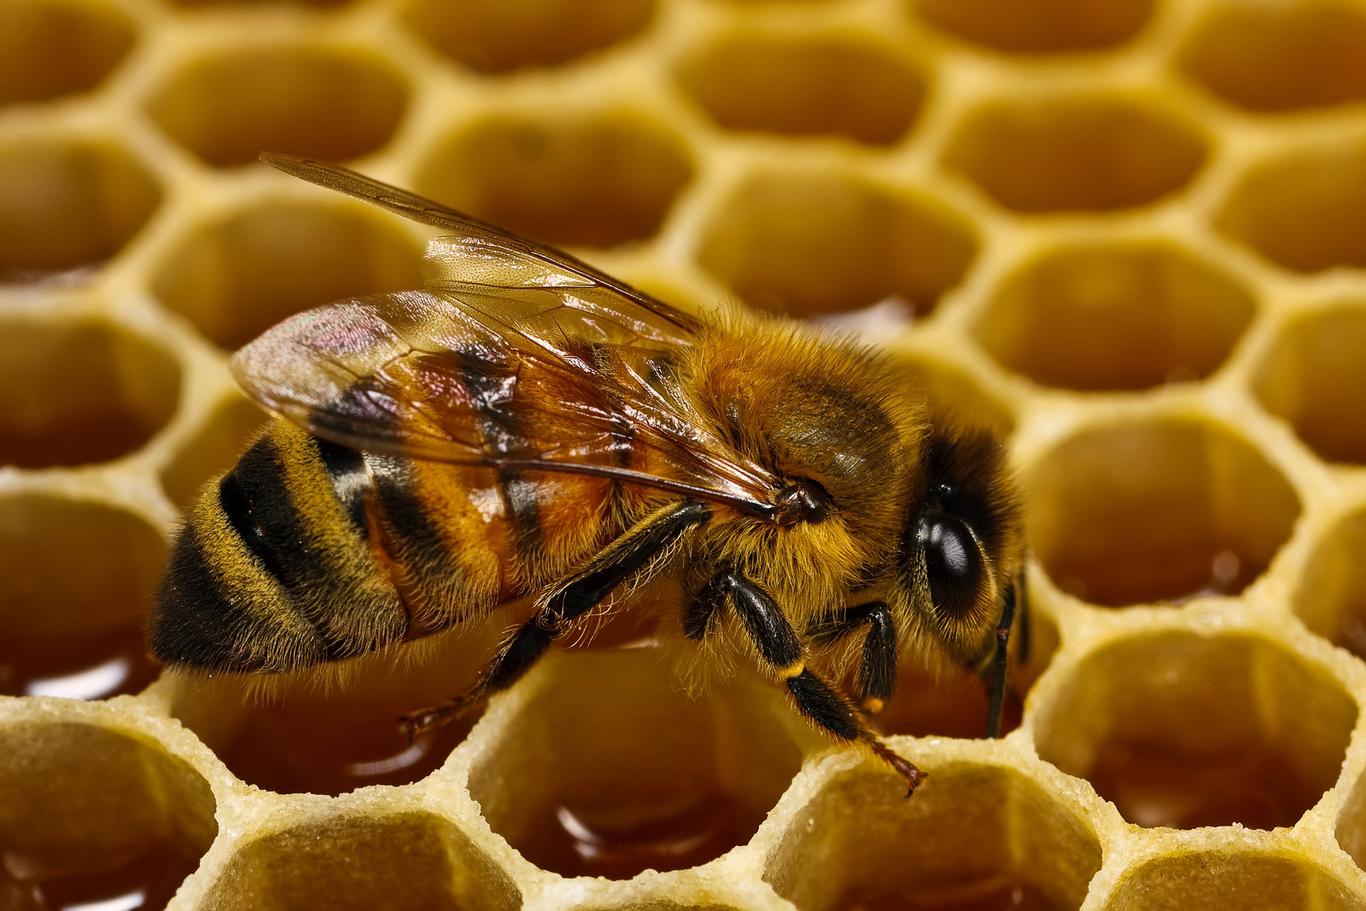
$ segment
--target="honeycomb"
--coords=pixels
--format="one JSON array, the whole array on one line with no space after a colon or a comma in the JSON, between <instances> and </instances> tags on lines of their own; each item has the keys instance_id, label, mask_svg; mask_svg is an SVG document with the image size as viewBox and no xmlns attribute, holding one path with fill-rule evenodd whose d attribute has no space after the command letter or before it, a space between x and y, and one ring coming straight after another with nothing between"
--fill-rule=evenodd
<instances>
[{"instance_id":1,"label":"honeycomb","mask_svg":"<svg viewBox=\"0 0 1366 911\"><path fill-rule=\"evenodd\" d=\"M0 13L0 663L0 909L78 908L866 909L1366 909L1366 406L1366 3L1334 0L507 0L494 4L409 0L2 0ZM394 716L462 690L516 613L511 607L404 660L361 659L343 684L178 679L147 662L140 628L180 513L204 480L227 467L263 417L229 382L226 354L284 316L338 297L418 285L425 230L255 165L260 149L333 159L560 245L684 307L754 306L851 330L888 349L948 409L1005 433L1027 504L1032 651L1016 668L1007 737L980 739L985 700L974 680L931 681L909 663L885 722L897 748L931 773L910 801L886 769L807 730L771 685L742 668L695 699L680 690L667 652L625 614L584 647L560 649L478 718L405 744Z\"/></svg>"}]
</instances>

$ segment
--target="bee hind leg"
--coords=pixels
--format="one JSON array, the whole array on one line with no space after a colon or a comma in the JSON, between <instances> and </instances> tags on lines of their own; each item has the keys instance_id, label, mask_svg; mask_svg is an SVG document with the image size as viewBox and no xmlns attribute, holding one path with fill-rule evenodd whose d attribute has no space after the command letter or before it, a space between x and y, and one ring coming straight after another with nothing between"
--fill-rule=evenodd
<instances>
[{"instance_id":1,"label":"bee hind leg","mask_svg":"<svg viewBox=\"0 0 1366 911\"><path fill-rule=\"evenodd\" d=\"M877 757L887 763L908 785L908 797L927 775L886 745L847 698L805 665L805 649L786 616L771 595L736 569L725 568L706 583L686 609L683 621L685 633L694 639L702 639L713 626L715 616L729 601L742 621L763 663L773 670L784 683L799 712L811 722L840 741L865 743Z\"/></svg>"},{"instance_id":2,"label":"bee hind leg","mask_svg":"<svg viewBox=\"0 0 1366 911\"><path fill-rule=\"evenodd\" d=\"M552 594L534 616L523 624L493 659L470 692L444 703L402 716L400 722L410 739L425 731L450 721L483 704L490 695L510 687L525 674L574 621L607 598L613 589L640 570L677 540L689 529L705 521L709 514L706 506L695 501L685 501L664 508L645 518L600 551L579 574Z\"/></svg>"}]
</instances>

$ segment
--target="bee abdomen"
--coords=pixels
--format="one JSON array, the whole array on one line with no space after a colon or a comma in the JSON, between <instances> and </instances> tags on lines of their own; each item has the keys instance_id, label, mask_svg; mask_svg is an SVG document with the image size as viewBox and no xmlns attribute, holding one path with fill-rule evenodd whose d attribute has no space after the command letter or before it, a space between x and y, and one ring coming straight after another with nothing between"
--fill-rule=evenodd
<instances>
[{"instance_id":1,"label":"bee abdomen","mask_svg":"<svg viewBox=\"0 0 1366 911\"><path fill-rule=\"evenodd\" d=\"M408 616L387 572L379 565L332 482L315 439L297 428L278 421L243 454L236 467L202 496L177 547L162 591L159 615L154 623L153 647L159 657L174 663L239 670L280 670L362 654L404 638L409 628ZM201 654L176 644L185 637L171 626L178 623L213 633L196 637Z\"/></svg>"}]
</instances>

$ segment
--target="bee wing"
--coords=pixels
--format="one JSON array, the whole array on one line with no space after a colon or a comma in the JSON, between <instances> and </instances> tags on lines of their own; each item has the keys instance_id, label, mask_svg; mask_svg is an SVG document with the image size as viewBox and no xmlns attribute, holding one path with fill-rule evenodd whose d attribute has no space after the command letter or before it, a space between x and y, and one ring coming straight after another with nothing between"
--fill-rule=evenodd
<instances>
[{"instance_id":1,"label":"bee wing","mask_svg":"<svg viewBox=\"0 0 1366 911\"><path fill-rule=\"evenodd\" d=\"M736 453L709 427L672 373L682 337L661 339L617 311L623 304L616 292L599 287L521 287L446 283L445 289L402 292L341 301L287 319L237 353L231 367L244 389L267 407L323 437L351 447L421 459L514 468L593 474L716 500L761 513L771 511L778 481L766 469Z\"/></svg>"},{"instance_id":2,"label":"bee wing","mask_svg":"<svg viewBox=\"0 0 1366 911\"><path fill-rule=\"evenodd\" d=\"M661 338L670 337L679 342L700 327L696 319L620 281L561 250L526 240L478 218L456 211L418 195L333 164L274 153L262 153L261 159L279 170L312 183L367 201L408 219L455 232L451 237L435 240L427 255L429 283L458 278L463 284L477 284L488 278L495 287L590 287L612 292L618 297L614 315L639 329L650 324Z\"/></svg>"}]
</instances>

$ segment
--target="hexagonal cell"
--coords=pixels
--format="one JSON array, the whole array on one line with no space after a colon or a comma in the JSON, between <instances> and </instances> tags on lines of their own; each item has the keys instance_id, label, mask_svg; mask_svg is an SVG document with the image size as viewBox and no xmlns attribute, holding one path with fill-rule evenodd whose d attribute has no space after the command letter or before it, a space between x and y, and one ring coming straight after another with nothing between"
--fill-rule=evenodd
<instances>
[{"instance_id":1,"label":"hexagonal cell","mask_svg":"<svg viewBox=\"0 0 1366 911\"><path fill-rule=\"evenodd\" d=\"M419 170L415 185L419 192L533 238L558 244L608 247L648 238L660 229L674 200L693 175L692 157L677 135L638 115L619 111L575 116L543 112L531 117L506 115L476 123L448 138Z\"/></svg>"},{"instance_id":2,"label":"hexagonal cell","mask_svg":"<svg viewBox=\"0 0 1366 911\"><path fill-rule=\"evenodd\" d=\"M1066 439L1043 457L1022 486L1026 493L1027 534L1031 549L1060 588L1091 603L1110 606L1180 601L1191 597L1238 594L1264 571L1288 536L1300 509L1298 497L1280 473L1257 449L1219 424L1186 417L1163 417L1093 427Z\"/></svg>"},{"instance_id":3,"label":"hexagonal cell","mask_svg":"<svg viewBox=\"0 0 1366 911\"><path fill-rule=\"evenodd\" d=\"M610 651L553 653L539 671L548 677L471 771L470 789L492 828L537 866L568 876L594 875L623 880L646 869L673 870L702 864L749 840L801 764L801 755L786 724L788 712L772 687L745 674L692 700L682 693L672 666L655 647Z\"/></svg>"},{"instance_id":4,"label":"hexagonal cell","mask_svg":"<svg viewBox=\"0 0 1366 911\"><path fill-rule=\"evenodd\" d=\"M1366 659L1366 570L1360 555L1366 552L1366 510L1359 509L1336 520L1324 532L1318 541L1300 577L1293 601L1294 609L1310 630Z\"/></svg>"},{"instance_id":5,"label":"hexagonal cell","mask_svg":"<svg viewBox=\"0 0 1366 911\"><path fill-rule=\"evenodd\" d=\"M1136 390L1172 382L1202 379L1219 367L1251 321L1257 304L1251 292L1236 280L1173 243L1157 240L1132 242L1082 242L1049 251L1025 263L1005 279L975 323L973 333L986 350L1007 367L1044 385L1083 390Z\"/></svg>"},{"instance_id":6,"label":"hexagonal cell","mask_svg":"<svg viewBox=\"0 0 1366 911\"><path fill-rule=\"evenodd\" d=\"M438 0L408 0L402 15L414 32L441 52L469 68L482 73L499 74L528 68L556 66L627 41L645 30L655 14L655 0L508 0L495 4L445 3Z\"/></svg>"},{"instance_id":7,"label":"hexagonal cell","mask_svg":"<svg viewBox=\"0 0 1366 911\"><path fill-rule=\"evenodd\" d=\"M81 465L112 460L139 449L171 418L179 398L180 368L167 352L140 337L101 323L55 324L38 320L12 319L0 321L0 465L34 468Z\"/></svg>"},{"instance_id":8,"label":"hexagonal cell","mask_svg":"<svg viewBox=\"0 0 1366 911\"><path fill-rule=\"evenodd\" d=\"M400 74L383 59L368 52L301 45L279 45L231 50L197 57L166 77L148 102L149 114L171 138L213 167L231 167L255 162L262 150L333 160L351 159L379 149L395 133L407 105L408 88Z\"/></svg>"},{"instance_id":9,"label":"hexagonal cell","mask_svg":"<svg viewBox=\"0 0 1366 911\"><path fill-rule=\"evenodd\" d=\"M1225 911L1261 911L1272 908L1312 908L1318 911L1360 911L1366 904L1333 874L1305 858L1269 849L1241 848L1177 853L1154 858L1125 873L1104 907L1106 911L1185 911L1192 908L1218 908Z\"/></svg>"},{"instance_id":10,"label":"hexagonal cell","mask_svg":"<svg viewBox=\"0 0 1366 911\"><path fill-rule=\"evenodd\" d=\"M1225 3L1205 16L1191 33L1178 56L1181 68L1213 92L1235 104L1254 111L1275 112L1334 105L1366 99L1366 16L1359 6L1327 0L1310 0L1292 4Z\"/></svg>"},{"instance_id":11,"label":"hexagonal cell","mask_svg":"<svg viewBox=\"0 0 1366 911\"><path fill-rule=\"evenodd\" d=\"M113 257L130 241L155 210L161 196L160 188L150 174L116 142L54 137L31 136L9 142L0 149L0 285L27 282L98 265Z\"/></svg>"},{"instance_id":12,"label":"hexagonal cell","mask_svg":"<svg viewBox=\"0 0 1366 911\"><path fill-rule=\"evenodd\" d=\"M971 224L957 213L927 197L897 194L841 172L798 174L757 173L741 184L708 220L697 255L701 265L755 307L802 317L852 311L892 300L919 314L929 311L944 293L961 282L977 251L977 239Z\"/></svg>"},{"instance_id":13,"label":"hexagonal cell","mask_svg":"<svg viewBox=\"0 0 1366 911\"><path fill-rule=\"evenodd\" d=\"M1041 702L1034 732L1039 755L1068 773L1084 777L1130 821L1139 825L1187 828L1238 823L1253 829L1293 825L1335 782L1357 713L1353 699L1327 671L1304 661L1270 640L1246 635L1205 636L1169 630L1111 643L1084 657L1052 699Z\"/></svg>"},{"instance_id":14,"label":"hexagonal cell","mask_svg":"<svg viewBox=\"0 0 1366 911\"><path fill-rule=\"evenodd\" d=\"M1029 99L1001 99L981 105L960 124L945 153L945 164L969 177L1002 206L1023 213L1114 210L1150 204L1183 188L1206 161L1206 142L1190 126L1160 108L1133 96L1091 94Z\"/></svg>"},{"instance_id":15,"label":"hexagonal cell","mask_svg":"<svg viewBox=\"0 0 1366 911\"><path fill-rule=\"evenodd\" d=\"M73 3L66 0L11 0L0 8L0 105L37 102L86 91L96 87L119 65L133 45L136 35L132 23L110 7Z\"/></svg>"},{"instance_id":16,"label":"hexagonal cell","mask_svg":"<svg viewBox=\"0 0 1366 911\"><path fill-rule=\"evenodd\" d=\"M919 66L893 45L884 44L872 36L817 34L805 37L737 33L727 35L692 50L678 63L677 74L681 87L723 128L795 135L834 135L878 146L894 143L904 135L919 113L928 78Z\"/></svg>"},{"instance_id":17,"label":"hexagonal cell","mask_svg":"<svg viewBox=\"0 0 1366 911\"><path fill-rule=\"evenodd\" d=\"M952 360L937 357L924 352L914 352L902 365L907 384L923 389L932 414L937 419L956 425L985 428L1004 441L1014 429L1015 419L1009 406L982 386L979 376Z\"/></svg>"},{"instance_id":18,"label":"hexagonal cell","mask_svg":"<svg viewBox=\"0 0 1366 911\"><path fill-rule=\"evenodd\" d=\"M239 395L235 395L217 406L205 419L203 425L187 443L177 452L162 473L162 483L172 501L184 512L192 505L205 481L231 468L249 440L267 419L267 413L258 405Z\"/></svg>"},{"instance_id":19,"label":"hexagonal cell","mask_svg":"<svg viewBox=\"0 0 1366 911\"><path fill-rule=\"evenodd\" d=\"M277 793L315 793L335 795L373 784L400 785L420 780L440 766L478 720L476 714L408 740L399 722L400 716L441 702L468 690L487 660L493 655L507 621L477 623L404 647L395 653L369 656L290 675L243 677L219 675L212 679L191 678L182 683L171 712L193 730L240 779Z\"/></svg>"},{"instance_id":20,"label":"hexagonal cell","mask_svg":"<svg viewBox=\"0 0 1366 911\"><path fill-rule=\"evenodd\" d=\"M16 494L0 499L0 572L7 581L0 589L0 694L58 696L93 699L141 690L155 677L142 644L142 615L162 570L166 549L162 536L144 520L123 510L62 495Z\"/></svg>"},{"instance_id":21,"label":"hexagonal cell","mask_svg":"<svg viewBox=\"0 0 1366 911\"><path fill-rule=\"evenodd\" d=\"M930 765L928 778L911 800L900 800L903 789L890 774L868 762L834 777L803 810L767 859L764 877L783 896L805 911L884 908L1043 909L1078 908L1101 861L1101 847L1089 823L1020 771L1005 767L956 761Z\"/></svg>"},{"instance_id":22,"label":"hexagonal cell","mask_svg":"<svg viewBox=\"0 0 1366 911\"><path fill-rule=\"evenodd\" d=\"M507 911L521 907L521 894L512 880L451 821L426 812L414 811L378 816L344 816L300 825L249 841L234 855L209 891L202 908L206 911L234 911L245 907L265 911L303 911L316 908L442 911L474 908Z\"/></svg>"},{"instance_id":23,"label":"hexagonal cell","mask_svg":"<svg viewBox=\"0 0 1366 911\"><path fill-rule=\"evenodd\" d=\"M1278 334L1253 375L1253 391L1267 410L1290 423L1298 434L1321 458L1334 462L1366 464L1366 415L1359 392L1366 373L1361 352L1366 351L1366 302L1354 302L1298 316Z\"/></svg>"},{"instance_id":24,"label":"hexagonal cell","mask_svg":"<svg viewBox=\"0 0 1366 911\"><path fill-rule=\"evenodd\" d=\"M1216 228L1282 267L1296 272L1313 273L1337 267L1366 268L1366 141L1359 140L1290 152L1256 164L1238 180L1215 217Z\"/></svg>"},{"instance_id":25,"label":"hexagonal cell","mask_svg":"<svg viewBox=\"0 0 1366 911\"><path fill-rule=\"evenodd\" d=\"M1128 41L1142 30L1151 16L1153 0L1042 0L1023 5L997 3L992 0L908 0L910 11L937 28L964 40L1007 53L1032 54L1050 54L1108 49Z\"/></svg>"},{"instance_id":26,"label":"hexagonal cell","mask_svg":"<svg viewBox=\"0 0 1366 911\"><path fill-rule=\"evenodd\" d=\"M0 727L0 811L0 906L17 909L163 908L187 875L192 872L217 833L214 798L206 782L193 769L141 736L85 724L29 722Z\"/></svg>"},{"instance_id":27,"label":"hexagonal cell","mask_svg":"<svg viewBox=\"0 0 1366 911\"><path fill-rule=\"evenodd\" d=\"M394 221L376 211L344 201L275 201L259 203L199 227L164 257L152 276L152 290L169 308L187 317L208 339L229 350L246 343L277 322L300 311L346 297L421 287L422 247Z\"/></svg>"}]
</instances>

